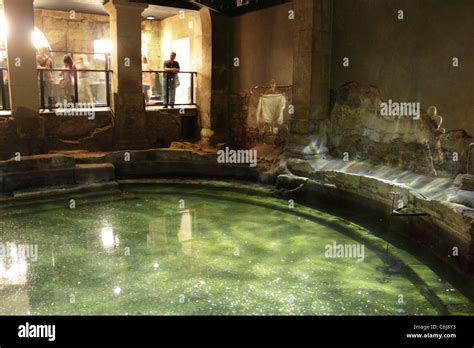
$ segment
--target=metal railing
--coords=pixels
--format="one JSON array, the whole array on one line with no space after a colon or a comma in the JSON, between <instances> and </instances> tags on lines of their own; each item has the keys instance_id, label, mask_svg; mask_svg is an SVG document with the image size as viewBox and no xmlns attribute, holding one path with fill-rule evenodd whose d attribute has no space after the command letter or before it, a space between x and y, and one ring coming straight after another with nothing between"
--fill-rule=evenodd
<instances>
[{"instance_id":1,"label":"metal railing","mask_svg":"<svg viewBox=\"0 0 474 348\"><path fill-rule=\"evenodd\" d=\"M110 83L112 70L64 69L38 69L38 79L40 95L40 105L41 109L52 109L57 108L58 103L63 104L64 102L73 103L84 103L93 107L110 107L110 96L111 90Z\"/></svg>"},{"instance_id":2,"label":"metal railing","mask_svg":"<svg viewBox=\"0 0 474 348\"><path fill-rule=\"evenodd\" d=\"M104 69L38 69L39 98L41 110L58 108L57 104L66 102L71 103L85 103L95 107L111 107L111 76L112 70ZM146 105L174 105L178 106L191 105L196 105L196 72L184 71L175 75L179 78L165 78L165 71L143 71L143 91L145 95ZM8 78L8 68L0 68L2 76L0 80L0 110L10 110ZM174 101L173 98L173 88L174 90Z\"/></svg>"},{"instance_id":3,"label":"metal railing","mask_svg":"<svg viewBox=\"0 0 474 348\"><path fill-rule=\"evenodd\" d=\"M0 84L0 94L1 110L10 110L10 102L9 89L8 78L9 80L8 68L0 68L1 73Z\"/></svg>"},{"instance_id":4,"label":"metal railing","mask_svg":"<svg viewBox=\"0 0 474 348\"><path fill-rule=\"evenodd\" d=\"M197 72L185 71L181 71L176 74L171 74L163 71L145 70L142 73L142 81L143 91L145 98L146 105L174 105L178 106L191 105L195 105L196 99L196 80Z\"/></svg>"}]
</instances>

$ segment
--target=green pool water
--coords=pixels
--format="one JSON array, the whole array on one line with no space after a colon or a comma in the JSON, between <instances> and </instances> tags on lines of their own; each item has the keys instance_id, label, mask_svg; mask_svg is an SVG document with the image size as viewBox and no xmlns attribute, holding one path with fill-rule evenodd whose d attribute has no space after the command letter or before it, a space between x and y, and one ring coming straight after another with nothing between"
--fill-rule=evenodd
<instances>
[{"instance_id":1,"label":"green pool water","mask_svg":"<svg viewBox=\"0 0 474 348\"><path fill-rule=\"evenodd\" d=\"M145 315L315 315L428 315L439 313L403 272L389 271L386 262L365 245L363 259L354 257L328 257L327 245L361 245L341 229L361 228L329 214L298 206L290 208L287 201L275 198L201 187L169 185L165 186L129 186L120 193L103 196L71 196L35 202L23 207L9 209L1 216L0 243L3 247L3 256L0 260L0 314L21 314L44 315L52 314ZM314 217L310 219L294 213L303 211ZM75 198L75 208L71 208L70 198Z\"/></svg>"}]
</instances>

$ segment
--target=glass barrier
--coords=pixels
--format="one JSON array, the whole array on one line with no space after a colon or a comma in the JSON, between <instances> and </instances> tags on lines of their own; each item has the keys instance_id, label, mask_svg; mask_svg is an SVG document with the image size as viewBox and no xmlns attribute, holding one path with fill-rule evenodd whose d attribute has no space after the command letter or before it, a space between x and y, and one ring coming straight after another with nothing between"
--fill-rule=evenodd
<instances>
[{"instance_id":1,"label":"glass barrier","mask_svg":"<svg viewBox=\"0 0 474 348\"><path fill-rule=\"evenodd\" d=\"M172 74L161 71L153 71L142 71L142 86L145 99L146 105L162 105L166 106L177 105L195 105L195 94L196 72L180 72L177 74Z\"/></svg>"},{"instance_id":2,"label":"glass barrier","mask_svg":"<svg viewBox=\"0 0 474 348\"><path fill-rule=\"evenodd\" d=\"M68 69L38 69L38 80L40 95L40 109L50 109L63 107L64 103L85 103L90 107L103 107L110 106L110 70L90 70Z\"/></svg>"},{"instance_id":3,"label":"glass barrier","mask_svg":"<svg viewBox=\"0 0 474 348\"><path fill-rule=\"evenodd\" d=\"M77 52L55 51L50 51L49 56L51 57L53 64L53 68L58 69L64 69L64 56L68 55L72 58L75 65L77 69L88 70L108 70L110 66L110 54L99 53Z\"/></svg>"}]
</instances>

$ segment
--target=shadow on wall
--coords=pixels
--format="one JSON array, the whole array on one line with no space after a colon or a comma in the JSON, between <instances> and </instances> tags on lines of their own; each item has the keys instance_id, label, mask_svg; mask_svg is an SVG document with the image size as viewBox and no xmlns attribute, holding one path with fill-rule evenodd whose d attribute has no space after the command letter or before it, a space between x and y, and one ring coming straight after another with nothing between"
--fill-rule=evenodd
<instances>
[{"instance_id":1,"label":"shadow on wall","mask_svg":"<svg viewBox=\"0 0 474 348\"><path fill-rule=\"evenodd\" d=\"M335 93L333 106L330 119L327 125L328 139L328 150L331 155L348 161L357 160L363 160L375 163L399 166L419 173L437 176L455 176L460 173L466 173L469 145L473 140L465 131L458 131L447 132L441 127L442 117L438 115L435 107L429 107L427 113L422 109L419 103L400 103L382 100L380 93L377 87L355 82L350 82L340 87Z\"/></svg>"}]
</instances>

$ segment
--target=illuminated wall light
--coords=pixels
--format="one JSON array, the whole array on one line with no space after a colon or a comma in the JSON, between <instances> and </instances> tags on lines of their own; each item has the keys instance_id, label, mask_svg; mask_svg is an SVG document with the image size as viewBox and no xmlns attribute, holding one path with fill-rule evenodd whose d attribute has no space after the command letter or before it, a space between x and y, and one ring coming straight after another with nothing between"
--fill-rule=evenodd
<instances>
[{"instance_id":1,"label":"illuminated wall light","mask_svg":"<svg viewBox=\"0 0 474 348\"><path fill-rule=\"evenodd\" d=\"M162 44L162 51L165 52L165 56L167 56L172 50L172 38L171 33L167 30L163 33Z\"/></svg>"},{"instance_id":2,"label":"illuminated wall light","mask_svg":"<svg viewBox=\"0 0 474 348\"><path fill-rule=\"evenodd\" d=\"M36 27L35 26L32 36L33 44L36 49L38 49L41 47L45 47L51 49L49 42L44 34Z\"/></svg>"},{"instance_id":3,"label":"illuminated wall light","mask_svg":"<svg viewBox=\"0 0 474 348\"><path fill-rule=\"evenodd\" d=\"M7 24L4 12L2 11L0 11L0 39L2 43L5 43L7 38Z\"/></svg>"},{"instance_id":4,"label":"illuminated wall light","mask_svg":"<svg viewBox=\"0 0 474 348\"><path fill-rule=\"evenodd\" d=\"M146 43L142 43L141 48L141 54L146 57L148 57L148 45Z\"/></svg>"},{"instance_id":5,"label":"illuminated wall light","mask_svg":"<svg viewBox=\"0 0 474 348\"><path fill-rule=\"evenodd\" d=\"M143 35L142 33L141 44L141 54L147 57L148 57L148 52L149 42L151 41L151 37L149 34L145 33Z\"/></svg>"},{"instance_id":6,"label":"illuminated wall light","mask_svg":"<svg viewBox=\"0 0 474 348\"><path fill-rule=\"evenodd\" d=\"M105 56L106 54L110 54L112 51L112 41L108 39L98 39L100 40L95 40L93 41L94 51L94 58L105 61Z\"/></svg>"},{"instance_id":7,"label":"illuminated wall light","mask_svg":"<svg viewBox=\"0 0 474 348\"><path fill-rule=\"evenodd\" d=\"M32 35L32 42L35 48L37 49L40 47L45 47L51 49L49 42L44 34L35 26ZM8 31L8 26L4 11L0 11L0 43L5 44L7 39Z\"/></svg>"}]
</instances>

